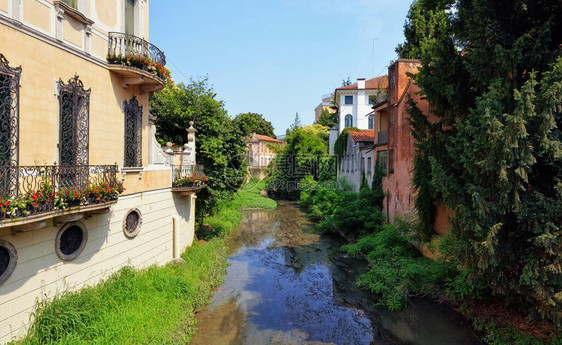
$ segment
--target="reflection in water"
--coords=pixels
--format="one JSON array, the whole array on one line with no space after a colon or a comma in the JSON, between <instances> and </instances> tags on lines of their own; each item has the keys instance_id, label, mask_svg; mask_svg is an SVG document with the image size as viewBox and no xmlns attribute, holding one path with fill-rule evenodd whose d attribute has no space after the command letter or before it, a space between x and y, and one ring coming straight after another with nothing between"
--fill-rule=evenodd
<instances>
[{"instance_id":1,"label":"reflection in water","mask_svg":"<svg viewBox=\"0 0 562 345\"><path fill-rule=\"evenodd\" d=\"M271 211L256 211L245 214L240 230L230 237L229 269L223 285L217 290L210 306L198 315L198 331L191 344L353 344L478 344L466 328L462 327L452 313L424 300L411 304L406 311L392 313L383 308L377 309L375 297L356 288L354 282L365 267L361 262L349 259L337 250L340 244L337 240L308 232L310 225L296 206L289 203Z\"/></svg>"}]
</instances>

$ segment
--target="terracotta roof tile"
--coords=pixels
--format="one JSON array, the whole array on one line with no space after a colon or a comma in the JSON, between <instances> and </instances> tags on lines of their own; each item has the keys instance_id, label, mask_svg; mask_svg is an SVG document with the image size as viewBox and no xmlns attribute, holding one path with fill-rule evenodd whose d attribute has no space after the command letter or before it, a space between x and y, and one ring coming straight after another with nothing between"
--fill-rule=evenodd
<instances>
[{"instance_id":1,"label":"terracotta roof tile","mask_svg":"<svg viewBox=\"0 0 562 345\"><path fill-rule=\"evenodd\" d=\"M272 142L281 143L282 141L272 138L268 136L257 134L255 134L256 138L262 141L268 141Z\"/></svg>"},{"instance_id":2,"label":"terracotta roof tile","mask_svg":"<svg viewBox=\"0 0 562 345\"><path fill-rule=\"evenodd\" d=\"M365 81L365 89L369 89L386 88L388 87L388 79L386 75L382 76L366 80ZM338 88L335 90L352 90L357 89L358 85L357 83L351 85Z\"/></svg>"},{"instance_id":3,"label":"terracotta roof tile","mask_svg":"<svg viewBox=\"0 0 562 345\"><path fill-rule=\"evenodd\" d=\"M360 142L358 141L365 142L374 142L375 136L374 130L370 129L372 130L349 130L348 133L355 142Z\"/></svg>"}]
</instances>

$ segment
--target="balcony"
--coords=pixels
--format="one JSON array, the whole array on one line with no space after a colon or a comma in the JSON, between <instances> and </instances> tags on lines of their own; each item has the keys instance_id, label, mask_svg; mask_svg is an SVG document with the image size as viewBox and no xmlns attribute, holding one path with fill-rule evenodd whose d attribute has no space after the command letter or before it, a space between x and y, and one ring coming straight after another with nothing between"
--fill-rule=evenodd
<instances>
[{"instance_id":1,"label":"balcony","mask_svg":"<svg viewBox=\"0 0 562 345\"><path fill-rule=\"evenodd\" d=\"M108 32L108 52L107 61L109 65L109 70L122 76L122 86L127 89L129 85L141 85L141 91L152 92L162 89L167 81L170 80L170 71L165 67L166 61L164 53L154 45L143 39L129 34L114 32Z\"/></svg>"},{"instance_id":2,"label":"balcony","mask_svg":"<svg viewBox=\"0 0 562 345\"><path fill-rule=\"evenodd\" d=\"M377 138L376 145L384 145L388 144L388 131L386 130L382 131L379 131L377 134Z\"/></svg>"},{"instance_id":3,"label":"balcony","mask_svg":"<svg viewBox=\"0 0 562 345\"><path fill-rule=\"evenodd\" d=\"M13 233L35 230L46 226L46 219L53 218L54 226L67 222L89 217L95 214L107 213L110 206L116 203L118 196L123 190L122 185L117 180L118 165L77 165L73 166L59 165L50 166L0 166L0 228L10 227Z\"/></svg>"},{"instance_id":4,"label":"balcony","mask_svg":"<svg viewBox=\"0 0 562 345\"><path fill-rule=\"evenodd\" d=\"M172 169L172 192L178 193L180 197L188 196L197 192L201 191L205 187L205 183L208 179L201 174L197 173L195 167L192 165L184 165L179 167L173 166Z\"/></svg>"}]
</instances>

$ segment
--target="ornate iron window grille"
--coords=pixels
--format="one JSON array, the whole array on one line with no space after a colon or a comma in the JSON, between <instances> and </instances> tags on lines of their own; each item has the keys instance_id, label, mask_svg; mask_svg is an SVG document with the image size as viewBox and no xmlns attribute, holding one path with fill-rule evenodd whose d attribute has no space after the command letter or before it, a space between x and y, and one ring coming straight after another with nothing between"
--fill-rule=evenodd
<instances>
[{"instance_id":1,"label":"ornate iron window grille","mask_svg":"<svg viewBox=\"0 0 562 345\"><path fill-rule=\"evenodd\" d=\"M138 102L135 95L129 102L124 101L125 129L124 166L127 167L142 167L142 119L143 107Z\"/></svg>"},{"instance_id":2,"label":"ornate iron window grille","mask_svg":"<svg viewBox=\"0 0 562 345\"><path fill-rule=\"evenodd\" d=\"M89 104L91 89L86 90L78 75L76 75L66 83L59 79L60 128L59 135L59 158L61 169L67 166L87 166L89 161L88 157L89 139ZM79 173L74 169L65 174L58 175L62 184L71 184L82 188L88 185L87 174Z\"/></svg>"},{"instance_id":3,"label":"ornate iron window grille","mask_svg":"<svg viewBox=\"0 0 562 345\"><path fill-rule=\"evenodd\" d=\"M21 71L21 66L14 68L9 66L8 60L0 53L0 197L5 198L17 189L17 177L13 173L13 167L18 166L19 156L19 91Z\"/></svg>"}]
</instances>

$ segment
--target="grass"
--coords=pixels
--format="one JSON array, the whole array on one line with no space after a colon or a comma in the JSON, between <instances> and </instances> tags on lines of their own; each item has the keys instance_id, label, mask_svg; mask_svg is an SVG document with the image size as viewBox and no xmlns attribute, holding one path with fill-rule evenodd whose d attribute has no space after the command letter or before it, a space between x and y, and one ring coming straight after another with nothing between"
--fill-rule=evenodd
<instances>
[{"instance_id":1,"label":"grass","mask_svg":"<svg viewBox=\"0 0 562 345\"><path fill-rule=\"evenodd\" d=\"M235 195L233 199L225 201L219 204L218 211L213 217L210 217L205 220L206 229L201 229L201 237L206 239L214 236L218 236L226 234L239 225L242 218L241 210L258 208L265 209L273 209L277 207L277 203L273 200L264 196L260 195L260 192L265 189L265 181L261 180L252 180L241 188Z\"/></svg>"},{"instance_id":2,"label":"grass","mask_svg":"<svg viewBox=\"0 0 562 345\"><path fill-rule=\"evenodd\" d=\"M227 245L225 235L240 223L242 208L275 208L276 202L259 194L265 183L259 183L245 186L232 200L225 201L218 210L215 216L209 219L210 223L221 224L223 236L214 237L204 244L196 242L181 255L186 264L169 264L165 266L154 266L141 270L125 267L100 284L74 292L65 293L46 303L41 304L36 313L34 322L25 338L11 343L15 345L66 344L188 344L196 329L195 313L201 310L209 303L214 288L220 285L227 266L226 259Z\"/></svg>"}]
</instances>

